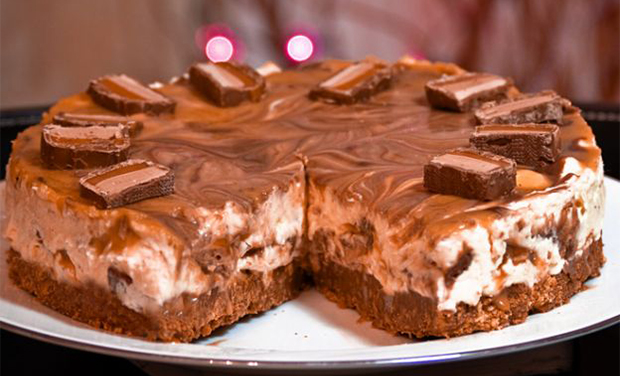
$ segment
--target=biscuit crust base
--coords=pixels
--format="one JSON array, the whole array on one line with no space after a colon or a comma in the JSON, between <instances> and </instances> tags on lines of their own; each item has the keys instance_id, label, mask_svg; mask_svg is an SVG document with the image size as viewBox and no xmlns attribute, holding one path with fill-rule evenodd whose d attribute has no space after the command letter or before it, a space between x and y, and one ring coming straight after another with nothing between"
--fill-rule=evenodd
<instances>
[{"instance_id":1,"label":"biscuit crust base","mask_svg":"<svg viewBox=\"0 0 620 376\"><path fill-rule=\"evenodd\" d=\"M97 286L77 286L56 280L47 268L24 260L17 252L11 249L8 253L9 276L18 287L34 295L41 303L74 319L95 327L115 333L162 341L187 342L209 335L216 328L232 324L244 316L262 312L296 297L306 285L306 274L296 262L276 269L269 278L271 283L265 284L262 273L250 272L240 274L226 291L215 290L210 294L195 296L185 294L166 303L157 314L143 314L125 307L112 292ZM548 276L530 288L524 284L512 285L493 297L483 297L475 307L460 302L455 312L437 310L437 301L414 292L386 294L378 281L371 275L345 267L325 259L319 259L320 266L313 276L316 287L324 296L342 306L355 309L363 319L371 322L377 328L415 338L438 337L452 337L480 331L489 331L524 322L529 314L548 311L569 301L572 296L586 288L583 284L590 278L598 276L605 259L602 250L602 240L597 240L584 250L582 255L571 260L558 275Z\"/></svg>"},{"instance_id":2,"label":"biscuit crust base","mask_svg":"<svg viewBox=\"0 0 620 376\"><path fill-rule=\"evenodd\" d=\"M114 293L95 285L85 286L76 286L66 282L58 282L48 269L37 264L26 261L15 251L10 248L7 252L10 279L19 287L35 296L39 302L69 317L94 327L115 333L168 342L189 342L198 338L208 336L216 328L232 324L244 316L260 313L294 298L300 293L304 285L304 272L295 262L274 270L268 278L264 279L264 273L252 272L240 272L225 291L216 290L198 296L185 294L165 303L159 312L151 314L143 314L125 307ZM177 315L181 310L183 315Z\"/></svg>"},{"instance_id":3,"label":"biscuit crust base","mask_svg":"<svg viewBox=\"0 0 620 376\"><path fill-rule=\"evenodd\" d=\"M605 260L602 250L602 240L598 239L583 251L582 255L569 261L560 274L548 276L531 287L524 284L517 284L506 288L495 297L482 297L478 304L474 306L460 303L455 312L437 310L437 302L433 299L422 296L415 292L397 293L393 295L386 294L377 279L368 274L347 268L324 258L320 260L320 267L314 271L314 280L317 288L324 296L342 306L355 309L363 319L372 322L373 326L390 332L403 334L413 338L438 337L452 337L480 331L489 331L524 322L529 314L548 311L569 301L573 295L587 288L583 284L590 278L600 275L600 269Z\"/></svg>"}]
</instances>

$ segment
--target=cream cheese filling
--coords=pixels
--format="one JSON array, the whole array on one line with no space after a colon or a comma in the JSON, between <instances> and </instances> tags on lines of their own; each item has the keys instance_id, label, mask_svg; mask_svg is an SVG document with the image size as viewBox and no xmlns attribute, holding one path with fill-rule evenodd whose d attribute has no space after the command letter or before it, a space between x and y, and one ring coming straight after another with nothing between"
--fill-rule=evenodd
<instances>
[{"instance_id":1,"label":"cream cheese filling","mask_svg":"<svg viewBox=\"0 0 620 376\"><path fill-rule=\"evenodd\" d=\"M119 216L89 218L87 214L66 209L60 213L49 197L54 194L46 185L39 184L29 188L20 185L16 188L8 182L6 192L7 216L5 234L11 245L25 260L49 267L59 281L78 284L94 284L109 291L108 268L113 267L131 278L131 283L115 292L125 306L140 312L158 309L167 301L184 293L201 294L228 282L218 274L205 274L186 249L179 252L163 234L154 233L139 221L130 221L131 230L138 234L139 241L125 244L122 249L112 252L102 252L92 245L93 234L108 233ZM294 181L287 191L274 190L265 201L252 213L244 212L230 202L222 210L195 209L194 217L200 222L200 231L203 236L233 235L244 229L249 229L250 235L242 245L242 252L254 247L263 247L264 251L237 261L236 272L251 270L267 274L278 267L290 264L297 254L297 243L301 236L303 220L303 202L304 184ZM61 260L61 253L70 259L71 267ZM19 208L32 208L28 212Z\"/></svg>"},{"instance_id":2,"label":"cream cheese filling","mask_svg":"<svg viewBox=\"0 0 620 376\"><path fill-rule=\"evenodd\" d=\"M361 270L374 276L382 285L387 294L412 291L437 300L439 309L453 311L460 302L475 305L484 296L493 296L509 286L522 282L531 287L546 276L559 274L568 260L560 256L560 244L551 237L540 236L536 231L549 223L554 227L558 225L563 210L566 205L577 201L583 203L581 210L576 210L578 222L575 238L578 251L570 257L580 257L583 249L601 238L605 196L603 177L602 160L598 161L596 170L584 167L575 159L570 157L563 160L562 176L567 178L563 190L553 187L536 192L506 206L510 213L492 222L487 228L480 226L458 230L448 234L434 245L434 249L429 249L429 240L424 237L412 239L402 246L395 245L390 238L399 231L379 217L374 216L361 205L349 204L346 208L327 190L318 190L311 186L311 194L321 198L322 211L309 210L309 237L311 241L319 229L330 229L336 231L335 237L342 235L341 229L348 223L355 223L362 217L368 217L375 227L377 240L373 250L353 261L344 256L344 251L336 244L328 244L325 255L333 261L350 268ZM465 244L472 251L472 261L468 268L457 277L452 285L448 287L441 271L429 267L429 259L442 270L446 270L456 264ZM528 260L516 265L511 262L502 263L508 242L526 248L535 253L537 260L537 266ZM429 280L434 282L434 286L429 286Z\"/></svg>"},{"instance_id":3,"label":"cream cheese filling","mask_svg":"<svg viewBox=\"0 0 620 376\"><path fill-rule=\"evenodd\" d=\"M576 201L583 203L582 209L576 211L578 226L575 235L578 251L570 257L581 257L581 250L601 237L605 196L601 160L596 170L584 167L574 158L564 158L562 175L567 177L564 189L552 187L507 205L510 214L498 219L486 228L479 226L455 231L436 243L434 251L429 253L427 239L414 239L399 248L389 240L398 229L388 225L381 217L372 217L361 205L344 207L329 192L310 188L310 195L323 209L315 213L310 207L308 235L311 241L318 230L327 228L341 234L346 224L357 222L362 215L367 216L377 231L377 247L355 261L346 260L341 249L330 244L325 251L327 256L347 267L361 269L377 278L387 293L414 291L437 300L439 309L453 311L460 302L475 305L482 296L493 296L512 284L523 283L531 286L546 276L560 273L567 260L560 256L560 245L555 239L539 236L535 230L550 222L556 226L566 204ZM108 289L108 267L113 266L131 277L133 281L119 296L125 305L138 311L160 306L170 299L184 293L200 293L226 282L204 274L197 263L183 251L180 255L164 236L153 235L138 222L130 224L137 233L149 233L149 236L117 253L100 253L90 245L92 235L110 227L113 218L92 220L65 209L61 214L48 198L50 189L40 183L30 189L20 186L16 187L7 185L7 212L9 216L5 233L11 244L26 260L51 267L59 280L75 283L94 283ZM221 210L195 209L194 217L199 221L201 235L221 236L249 229L249 235L240 245L240 257L236 264L236 271L249 270L266 273L291 262L299 253L298 241L302 235L304 216L304 183L296 182L286 191L275 190L254 213L247 213L230 202ZM464 243L471 249L473 257L470 266L447 288L443 275L428 269L428 257L445 270L457 262ZM540 262L535 265L529 260L514 265L510 260L502 264L508 241L530 249ZM60 263L62 251L67 254L74 267L68 268ZM30 212L18 209L24 207L33 208ZM500 273L506 276L498 283ZM248 252L258 248L261 252Z\"/></svg>"}]
</instances>

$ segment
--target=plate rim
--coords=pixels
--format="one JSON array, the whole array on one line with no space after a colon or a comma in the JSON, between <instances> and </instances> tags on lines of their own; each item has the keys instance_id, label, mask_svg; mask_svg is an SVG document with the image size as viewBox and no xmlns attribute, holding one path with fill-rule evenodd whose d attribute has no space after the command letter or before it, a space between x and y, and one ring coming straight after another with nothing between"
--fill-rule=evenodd
<instances>
[{"instance_id":1,"label":"plate rim","mask_svg":"<svg viewBox=\"0 0 620 376\"><path fill-rule=\"evenodd\" d=\"M375 369L419 366L479 359L487 357L519 352L546 346L569 340L599 331L620 323L620 314L575 330L558 334L553 336L516 344L471 351L420 356L411 356L370 360L341 360L319 361L253 361L229 359L214 359L194 357L179 355L175 356L149 353L144 351L119 349L104 345L97 345L80 341L61 338L0 320L0 328L25 337L64 347L106 355L121 357L128 359L180 365L246 370L299 370L299 366L307 370L348 369L371 368Z\"/></svg>"}]
</instances>

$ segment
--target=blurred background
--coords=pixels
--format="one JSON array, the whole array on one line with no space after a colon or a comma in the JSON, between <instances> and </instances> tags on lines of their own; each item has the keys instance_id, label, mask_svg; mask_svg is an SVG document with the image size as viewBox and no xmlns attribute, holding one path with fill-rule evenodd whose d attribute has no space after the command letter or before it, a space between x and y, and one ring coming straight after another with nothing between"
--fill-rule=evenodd
<instances>
[{"instance_id":1,"label":"blurred background","mask_svg":"<svg viewBox=\"0 0 620 376\"><path fill-rule=\"evenodd\" d=\"M512 77L523 91L551 88L574 101L620 104L620 0L518 0L512 1L474 0L445 1L435 0L314 0L310 1L246 0L211 1L201 0L117 0L95 1L73 0L2 0L0 4L0 106L3 110L23 107L49 105L59 98L85 89L90 79L109 73L126 73L146 82L163 81L183 73L192 62L206 59L209 52L211 59L235 58L257 66L268 59L284 66L330 57L358 60L370 54L394 61L405 54L430 60L453 61L470 70L487 71Z\"/></svg>"}]
</instances>

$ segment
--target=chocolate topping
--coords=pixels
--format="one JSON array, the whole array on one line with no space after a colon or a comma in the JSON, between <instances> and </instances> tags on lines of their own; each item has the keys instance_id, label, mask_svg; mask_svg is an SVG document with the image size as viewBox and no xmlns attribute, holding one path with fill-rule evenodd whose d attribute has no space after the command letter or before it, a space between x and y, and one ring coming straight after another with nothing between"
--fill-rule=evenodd
<instances>
[{"instance_id":1,"label":"chocolate topping","mask_svg":"<svg viewBox=\"0 0 620 376\"><path fill-rule=\"evenodd\" d=\"M189 72L189 78L191 85L219 107L231 107L236 106L245 101L250 101L255 102L259 101L265 90L265 82L263 77L253 69L246 65L234 62L221 62L217 63L208 62L204 63L197 63L190 67Z\"/></svg>"},{"instance_id":2,"label":"chocolate topping","mask_svg":"<svg viewBox=\"0 0 620 376\"><path fill-rule=\"evenodd\" d=\"M110 126L70 127L65 127L54 124L49 124L43 127L41 139L41 159L48 168L63 169L79 169L106 166L126 160L130 143L128 126L121 124Z\"/></svg>"},{"instance_id":3,"label":"chocolate topping","mask_svg":"<svg viewBox=\"0 0 620 376\"><path fill-rule=\"evenodd\" d=\"M125 75L108 75L91 81L87 92L95 102L105 108L125 115L129 115L137 113L145 113L155 115L162 113L174 113L175 105L174 101L155 91L150 89L134 79Z\"/></svg>"},{"instance_id":4,"label":"chocolate topping","mask_svg":"<svg viewBox=\"0 0 620 376\"><path fill-rule=\"evenodd\" d=\"M439 79L430 81L426 84L425 89L427 99L432 106L442 109L448 109L463 112L469 111L476 108L485 102L493 100L497 101L507 98L507 91L512 86L512 82L508 79L495 75L484 73L464 73L466 74L451 76L445 76Z\"/></svg>"},{"instance_id":5,"label":"chocolate topping","mask_svg":"<svg viewBox=\"0 0 620 376\"><path fill-rule=\"evenodd\" d=\"M385 65L381 63L369 61L362 61L349 66L345 68L321 83L309 92L310 99L323 99L324 101L339 104L352 104L368 100L371 96L390 87L392 76L391 69Z\"/></svg>"},{"instance_id":6,"label":"chocolate topping","mask_svg":"<svg viewBox=\"0 0 620 376\"><path fill-rule=\"evenodd\" d=\"M81 191L82 196L93 201L100 209L112 208L122 206L150 198L171 194L174 190L174 174L168 167L144 160L134 159L88 174L80 179Z\"/></svg>"},{"instance_id":7,"label":"chocolate topping","mask_svg":"<svg viewBox=\"0 0 620 376\"><path fill-rule=\"evenodd\" d=\"M551 122L561 124L564 113L564 109L571 106L569 101L561 97L552 91L543 91L538 93L522 95L513 100L498 103L492 102L486 103L479 109L475 111L475 116L478 124L490 124L494 123L503 124L510 124L533 123Z\"/></svg>"},{"instance_id":8,"label":"chocolate topping","mask_svg":"<svg viewBox=\"0 0 620 376\"><path fill-rule=\"evenodd\" d=\"M559 126L551 124L534 124L506 125L496 124L490 125L478 126L470 138L470 144L477 149L487 151L513 159L520 164L527 165L533 167L544 167L554 162L560 153Z\"/></svg>"},{"instance_id":9,"label":"chocolate topping","mask_svg":"<svg viewBox=\"0 0 620 376\"><path fill-rule=\"evenodd\" d=\"M424 166L433 155L441 155L454 148L467 146L473 129L471 115L437 110L429 106L425 98L424 87L428 81L439 78L442 73L434 64L419 68L403 67L390 90L378 93L370 100L352 107L312 101L306 96L309 90L348 66L348 62L330 60L299 69L285 71L267 76L269 91L260 102L227 109L215 108L198 96L185 80L160 88L162 93L178 102L175 114L169 118L144 117L144 131L132 142L131 157L149 160L171 167L175 174L175 194L156 200L146 200L132 205L132 210L163 223L190 247L199 241L199 227L194 220L174 213L192 212L197 205L217 211L229 202L248 211L273 187L286 187L298 176L303 177L303 167L296 155L304 156L309 183L321 188L328 188L345 202L358 202L381 215L390 223L403 223L403 242L412 241L415 231L446 233L453 220L465 212L479 211L478 219L496 216L491 209L478 210L479 201L435 194L423 188ZM42 126L28 128L16 141L8 175L29 181L44 178L50 188L61 196L80 202L79 186L74 171L49 170L42 168L39 147ZM552 187L558 186L561 163L567 158L573 158L585 168L596 169L600 155L590 128L578 112L565 114L565 124L559 128L562 151L555 163L539 175ZM95 113L102 110L81 93L63 100L49 111L52 116L60 111L86 113ZM522 196L516 192L506 200L519 200Z\"/></svg>"},{"instance_id":10,"label":"chocolate topping","mask_svg":"<svg viewBox=\"0 0 620 376\"><path fill-rule=\"evenodd\" d=\"M434 158L424 167L424 186L429 190L444 194L448 194L481 200L494 200L512 192L516 184L516 165L513 160L490 153L472 149L460 148Z\"/></svg>"},{"instance_id":11,"label":"chocolate topping","mask_svg":"<svg viewBox=\"0 0 620 376\"><path fill-rule=\"evenodd\" d=\"M143 128L143 123L123 116L92 114L70 113L60 112L53 117L53 123L56 124L67 127L86 127L95 125L104 126L114 126L120 124L126 124L129 128L129 133L131 137L135 137Z\"/></svg>"}]
</instances>

